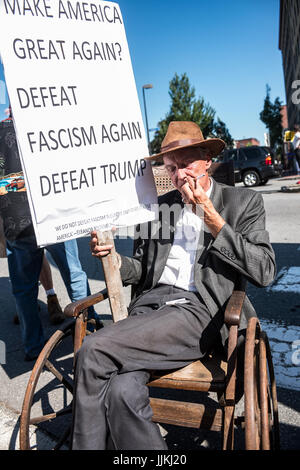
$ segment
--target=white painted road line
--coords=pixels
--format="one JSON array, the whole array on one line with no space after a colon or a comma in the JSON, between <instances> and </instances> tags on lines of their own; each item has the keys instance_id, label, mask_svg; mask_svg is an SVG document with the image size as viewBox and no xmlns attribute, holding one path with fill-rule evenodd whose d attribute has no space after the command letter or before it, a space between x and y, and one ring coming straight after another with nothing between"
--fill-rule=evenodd
<instances>
[{"instance_id":1,"label":"white painted road line","mask_svg":"<svg viewBox=\"0 0 300 470\"><path fill-rule=\"evenodd\" d=\"M283 267L280 271L276 277L275 281L268 287L267 286L267 291L272 292L279 292L300 293L300 266L293 266L291 267Z\"/></svg>"},{"instance_id":2,"label":"white painted road line","mask_svg":"<svg viewBox=\"0 0 300 470\"><path fill-rule=\"evenodd\" d=\"M284 388L300 391L300 327L291 325L287 326L277 324L277 323L265 320L260 320L261 328L267 333L270 345L275 373L276 381L277 385Z\"/></svg>"}]
</instances>

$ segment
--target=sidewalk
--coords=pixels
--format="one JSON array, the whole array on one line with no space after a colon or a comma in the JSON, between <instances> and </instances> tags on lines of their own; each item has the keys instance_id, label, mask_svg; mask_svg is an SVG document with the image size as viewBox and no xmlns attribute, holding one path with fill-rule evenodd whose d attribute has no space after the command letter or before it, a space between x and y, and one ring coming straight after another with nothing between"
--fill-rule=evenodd
<instances>
[{"instance_id":1,"label":"sidewalk","mask_svg":"<svg viewBox=\"0 0 300 470\"><path fill-rule=\"evenodd\" d=\"M0 450L19 450L19 413L14 412L10 410L2 403L0 403ZM48 436L37 428L32 425L32 440L33 446L36 445L37 440L39 443L39 448L46 450L51 450L56 443Z\"/></svg>"},{"instance_id":2,"label":"sidewalk","mask_svg":"<svg viewBox=\"0 0 300 470\"><path fill-rule=\"evenodd\" d=\"M277 180L285 183L281 188L281 191L284 192L300 192L300 174L297 175L287 176L279 179Z\"/></svg>"},{"instance_id":3,"label":"sidewalk","mask_svg":"<svg viewBox=\"0 0 300 470\"><path fill-rule=\"evenodd\" d=\"M278 177L270 179L265 185L261 185L251 188L249 188L254 190L263 194L282 192L281 188L284 186L288 187L293 185L294 186L299 180L300 182L300 173L299 175L295 175ZM236 184L236 187L241 187L245 188L244 184L242 182ZM296 186L300 186L300 184Z\"/></svg>"}]
</instances>

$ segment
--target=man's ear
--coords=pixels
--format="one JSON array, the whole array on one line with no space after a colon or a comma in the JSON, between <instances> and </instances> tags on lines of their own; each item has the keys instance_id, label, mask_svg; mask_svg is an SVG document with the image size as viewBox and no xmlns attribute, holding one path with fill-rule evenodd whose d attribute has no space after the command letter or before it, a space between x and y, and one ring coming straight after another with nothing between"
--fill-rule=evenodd
<instances>
[{"instance_id":1,"label":"man's ear","mask_svg":"<svg viewBox=\"0 0 300 470\"><path fill-rule=\"evenodd\" d=\"M207 170L211 167L212 161L211 157L210 157L206 160L205 165L206 170Z\"/></svg>"}]
</instances>

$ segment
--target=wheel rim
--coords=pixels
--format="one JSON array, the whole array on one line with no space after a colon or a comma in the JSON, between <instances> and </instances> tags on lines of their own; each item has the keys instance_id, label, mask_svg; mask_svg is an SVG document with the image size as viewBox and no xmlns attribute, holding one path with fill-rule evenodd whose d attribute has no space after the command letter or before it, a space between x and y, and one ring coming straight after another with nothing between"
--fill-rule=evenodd
<instances>
[{"instance_id":1,"label":"wheel rim","mask_svg":"<svg viewBox=\"0 0 300 470\"><path fill-rule=\"evenodd\" d=\"M276 383L271 352L269 342L266 333L262 331L261 335L265 344L266 352L267 365L269 378L268 388L269 398L269 415L272 426L270 430L270 445L272 449L276 450L280 450L280 443L279 422L279 418L278 405Z\"/></svg>"},{"instance_id":2,"label":"wheel rim","mask_svg":"<svg viewBox=\"0 0 300 470\"><path fill-rule=\"evenodd\" d=\"M56 418L65 414L71 413L71 408L70 404L52 413L47 413L31 418L31 411L36 393L38 393L37 388L42 372L47 369L58 381L67 390L72 394L73 388L71 380L66 374L62 373L57 365L52 359L51 354L61 345L63 340L69 337L73 330L74 326L74 322L70 323L64 329L56 331L49 340L41 352L33 368L26 390L24 398L20 420L20 450L31 450L30 437L30 426L48 421L52 421ZM69 435L65 433L64 439L59 441L55 448L59 448L63 445Z\"/></svg>"},{"instance_id":3,"label":"wheel rim","mask_svg":"<svg viewBox=\"0 0 300 470\"><path fill-rule=\"evenodd\" d=\"M253 173L249 173L245 176L244 181L247 186L255 186L253 185L257 184L257 176Z\"/></svg>"},{"instance_id":4,"label":"wheel rim","mask_svg":"<svg viewBox=\"0 0 300 470\"><path fill-rule=\"evenodd\" d=\"M245 390L245 442L247 450L257 450L258 446L258 431L259 427L257 421L257 385L256 387L257 379L257 331L259 328L258 318L250 318L247 329L245 351L245 368L244 372Z\"/></svg>"},{"instance_id":5,"label":"wheel rim","mask_svg":"<svg viewBox=\"0 0 300 470\"><path fill-rule=\"evenodd\" d=\"M270 413L269 415L271 405L270 402L270 393L268 385L267 358L265 341L262 333L259 344L259 369L260 383L259 381L260 389L259 388L260 396L261 423L261 428L262 450L270 450Z\"/></svg>"},{"instance_id":6,"label":"wheel rim","mask_svg":"<svg viewBox=\"0 0 300 470\"><path fill-rule=\"evenodd\" d=\"M246 338L245 355L245 441L247 450L261 450L279 449L279 431L278 408L275 379L270 349L266 334L260 330L259 322L257 318L250 318L248 325Z\"/></svg>"}]
</instances>

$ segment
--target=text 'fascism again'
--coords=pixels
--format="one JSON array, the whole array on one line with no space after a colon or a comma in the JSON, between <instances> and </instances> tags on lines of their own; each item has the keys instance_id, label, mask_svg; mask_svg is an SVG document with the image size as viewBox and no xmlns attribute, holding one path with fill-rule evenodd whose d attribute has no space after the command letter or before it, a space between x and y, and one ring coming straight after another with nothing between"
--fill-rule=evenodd
<instances>
[{"instance_id":1,"label":"text 'fascism again'","mask_svg":"<svg viewBox=\"0 0 300 470\"><path fill-rule=\"evenodd\" d=\"M126 123L112 123L108 125L103 124L97 127L92 125L88 127L81 126L69 128L56 129L52 129L45 131L34 131L26 133L31 153L36 153L40 154L44 151L52 151L77 147L97 145L97 144L114 143L135 140L142 140L142 134L140 122L128 122Z\"/></svg>"}]
</instances>

